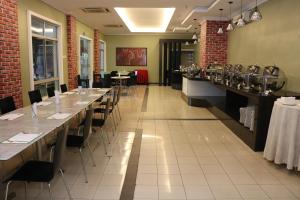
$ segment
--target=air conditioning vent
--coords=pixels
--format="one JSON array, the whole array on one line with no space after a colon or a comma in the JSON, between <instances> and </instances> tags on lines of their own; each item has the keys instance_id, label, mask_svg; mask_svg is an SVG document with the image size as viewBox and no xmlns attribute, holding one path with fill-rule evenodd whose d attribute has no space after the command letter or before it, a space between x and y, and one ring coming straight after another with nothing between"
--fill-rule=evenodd
<instances>
[{"instance_id":1,"label":"air conditioning vent","mask_svg":"<svg viewBox=\"0 0 300 200\"><path fill-rule=\"evenodd\" d=\"M81 10L86 13L110 13L110 10L108 8L98 7L90 7L86 8L82 8Z\"/></svg>"},{"instance_id":2,"label":"air conditioning vent","mask_svg":"<svg viewBox=\"0 0 300 200\"><path fill-rule=\"evenodd\" d=\"M113 24L107 24L105 25L104 26L104 27L109 28L123 28L123 25Z\"/></svg>"}]
</instances>

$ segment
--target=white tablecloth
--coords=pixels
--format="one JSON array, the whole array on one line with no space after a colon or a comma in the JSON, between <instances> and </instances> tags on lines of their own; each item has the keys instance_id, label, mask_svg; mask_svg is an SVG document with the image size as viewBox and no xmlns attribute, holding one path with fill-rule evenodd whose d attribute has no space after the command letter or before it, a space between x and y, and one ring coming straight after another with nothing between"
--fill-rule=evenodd
<instances>
[{"instance_id":1,"label":"white tablecloth","mask_svg":"<svg viewBox=\"0 0 300 200\"><path fill-rule=\"evenodd\" d=\"M284 105L280 102L276 101L274 105L270 122L267 139L264 152L264 157L268 160L273 161L277 164L287 164L287 169L293 169L295 166L300 172L300 104L298 100L296 106L292 106Z\"/></svg>"}]
</instances>

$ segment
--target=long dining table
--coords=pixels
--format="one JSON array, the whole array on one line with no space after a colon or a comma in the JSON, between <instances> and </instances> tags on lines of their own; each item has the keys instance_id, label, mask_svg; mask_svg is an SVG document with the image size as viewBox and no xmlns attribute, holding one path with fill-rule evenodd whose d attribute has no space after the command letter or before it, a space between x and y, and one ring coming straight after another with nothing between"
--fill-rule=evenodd
<instances>
[{"instance_id":1,"label":"long dining table","mask_svg":"<svg viewBox=\"0 0 300 200\"><path fill-rule=\"evenodd\" d=\"M49 98L40 103L37 104L37 113L35 116L31 105L16 110L1 116L0 121L0 161L6 161L21 153L23 151L32 145L38 144L40 140L56 130L56 129L65 125L73 118L77 116L84 110L93 104L97 100L109 92L112 88L91 88L87 89L77 89L61 94L59 102L56 101L56 98ZM37 136L33 140L26 142L11 142L9 140L20 133L29 134L36 134ZM12 115L16 114L20 116L15 119L5 119L5 115Z\"/></svg>"}]
</instances>

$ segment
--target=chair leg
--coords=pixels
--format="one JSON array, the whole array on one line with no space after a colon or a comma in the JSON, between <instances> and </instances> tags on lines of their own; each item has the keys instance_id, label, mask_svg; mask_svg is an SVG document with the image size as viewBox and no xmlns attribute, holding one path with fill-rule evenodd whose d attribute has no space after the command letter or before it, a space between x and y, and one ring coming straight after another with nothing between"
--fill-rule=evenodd
<instances>
[{"instance_id":1,"label":"chair leg","mask_svg":"<svg viewBox=\"0 0 300 200\"><path fill-rule=\"evenodd\" d=\"M8 197L9 187L12 182L13 181L8 181L6 186L5 199L6 200L7 200Z\"/></svg>"},{"instance_id":2,"label":"chair leg","mask_svg":"<svg viewBox=\"0 0 300 200\"><path fill-rule=\"evenodd\" d=\"M63 182L65 186L70 200L72 200L72 197L68 186L65 180L63 170L61 169L59 169L59 171L61 175Z\"/></svg>"},{"instance_id":3,"label":"chair leg","mask_svg":"<svg viewBox=\"0 0 300 200\"><path fill-rule=\"evenodd\" d=\"M93 154L89 143L88 141L87 144L90 156L93 163L94 168L96 166Z\"/></svg>"},{"instance_id":4,"label":"chair leg","mask_svg":"<svg viewBox=\"0 0 300 200\"><path fill-rule=\"evenodd\" d=\"M121 121L121 117L120 110L118 104L116 105L117 109L117 110L119 114L120 119Z\"/></svg>"},{"instance_id":5,"label":"chair leg","mask_svg":"<svg viewBox=\"0 0 300 200\"><path fill-rule=\"evenodd\" d=\"M84 162L82 153L82 149L80 148L79 150L80 154L81 162L84 174L85 178L85 182L88 183L87 175Z\"/></svg>"},{"instance_id":6,"label":"chair leg","mask_svg":"<svg viewBox=\"0 0 300 200\"><path fill-rule=\"evenodd\" d=\"M52 184L48 183L48 189L50 200L53 200L51 189L51 185Z\"/></svg>"},{"instance_id":7,"label":"chair leg","mask_svg":"<svg viewBox=\"0 0 300 200\"><path fill-rule=\"evenodd\" d=\"M106 135L105 136L109 144L111 143L110 140L109 136L107 132L103 130L102 126L101 129L102 135Z\"/></svg>"},{"instance_id":8,"label":"chair leg","mask_svg":"<svg viewBox=\"0 0 300 200\"><path fill-rule=\"evenodd\" d=\"M100 133L102 138L102 142L104 146L105 153L107 156L107 147L104 140L104 134L102 128L100 128L101 132L102 133Z\"/></svg>"},{"instance_id":9,"label":"chair leg","mask_svg":"<svg viewBox=\"0 0 300 200\"><path fill-rule=\"evenodd\" d=\"M116 128L116 126L115 121L111 114L109 115L113 123L115 130Z\"/></svg>"},{"instance_id":10,"label":"chair leg","mask_svg":"<svg viewBox=\"0 0 300 200\"><path fill-rule=\"evenodd\" d=\"M27 195L28 187L26 180L24 183L25 189L25 200L29 199L28 198L28 193Z\"/></svg>"}]
</instances>

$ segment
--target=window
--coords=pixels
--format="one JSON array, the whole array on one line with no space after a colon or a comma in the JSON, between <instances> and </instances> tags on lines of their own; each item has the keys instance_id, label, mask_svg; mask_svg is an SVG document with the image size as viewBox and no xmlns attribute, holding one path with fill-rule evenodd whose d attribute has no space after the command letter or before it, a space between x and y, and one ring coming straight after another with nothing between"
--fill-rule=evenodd
<instances>
[{"instance_id":1,"label":"window","mask_svg":"<svg viewBox=\"0 0 300 200\"><path fill-rule=\"evenodd\" d=\"M37 17L30 14L31 20L31 27L30 27L32 46L32 67L33 89L40 89L42 95L45 96L47 95L46 88L49 87L55 87L57 90L59 86L59 72L58 49L58 30L59 26Z\"/></svg>"},{"instance_id":2,"label":"window","mask_svg":"<svg viewBox=\"0 0 300 200\"><path fill-rule=\"evenodd\" d=\"M100 52L99 50L100 56L100 60L99 64L100 72L104 72L105 70L105 43L104 41L100 41L100 46L99 44Z\"/></svg>"}]
</instances>

